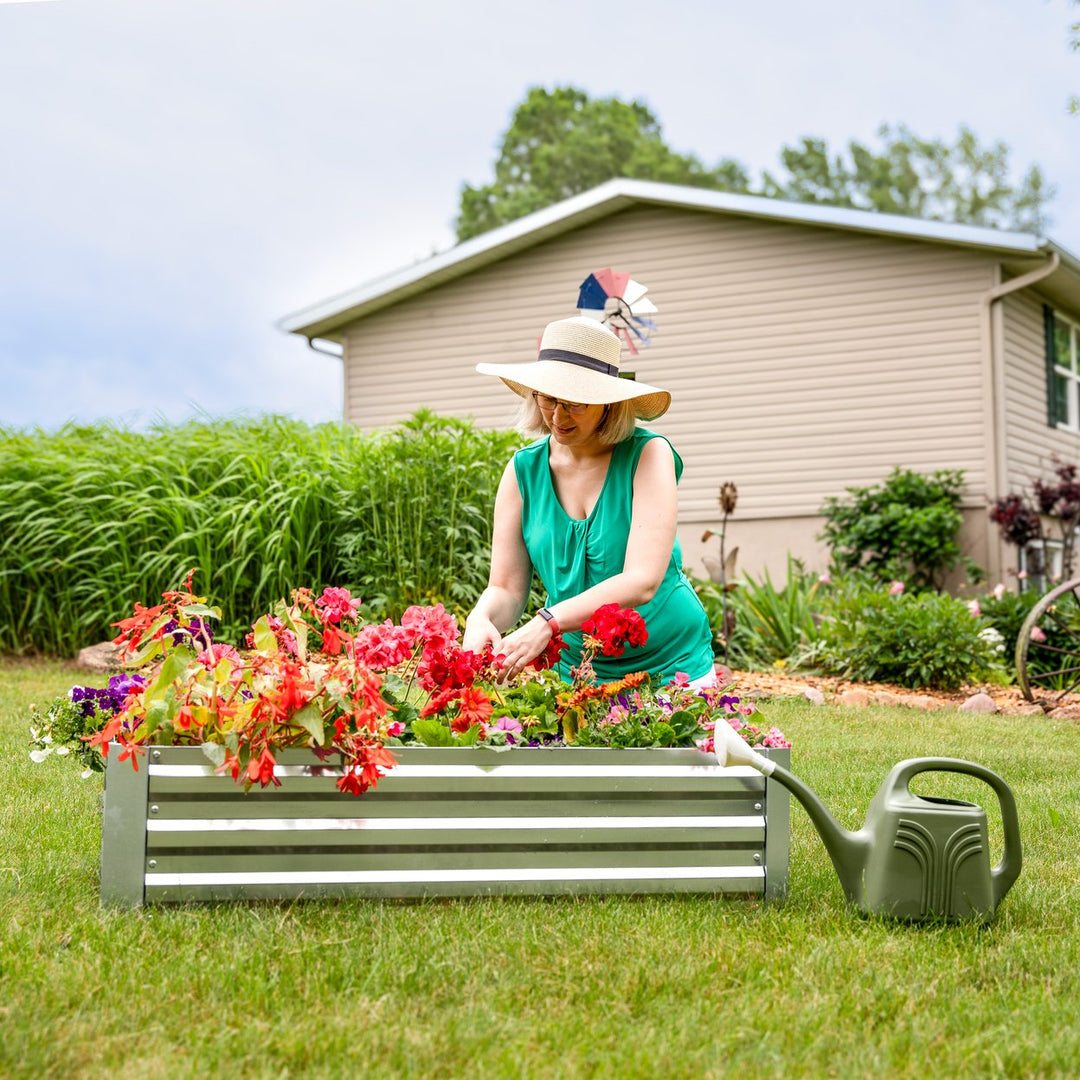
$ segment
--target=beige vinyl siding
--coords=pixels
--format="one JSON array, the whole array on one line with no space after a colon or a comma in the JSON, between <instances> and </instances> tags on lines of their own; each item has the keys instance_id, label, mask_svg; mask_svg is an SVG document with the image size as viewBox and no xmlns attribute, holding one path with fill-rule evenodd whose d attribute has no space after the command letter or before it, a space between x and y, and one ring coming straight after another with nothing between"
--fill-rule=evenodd
<instances>
[{"instance_id":1,"label":"beige vinyl siding","mask_svg":"<svg viewBox=\"0 0 1080 1080\"><path fill-rule=\"evenodd\" d=\"M534 356L537 336L548 319L574 314L577 286L589 272L608 265L632 272L660 307L655 345L623 363L641 379L671 389L675 402L667 415L651 426L672 438L686 464L680 499L682 523L715 521L717 489L727 479L739 485L739 519L815 517L825 498L850 486L878 483L897 465L923 470L961 468L973 493L985 492L988 451L985 440L984 295L994 282L994 264L986 256L941 245L688 210L640 207L616 214L363 319L346 336L346 418L367 428L396 422L421 405L498 426L509 423L516 400L498 381L473 373L476 361L526 362Z\"/></svg>"},{"instance_id":2,"label":"beige vinyl siding","mask_svg":"<svg viewBox=\"0 0 1080 1080\"><path fill-rule=\"evenodd\" d=\"M1007 491L1028 492L1033 479L1050 479L1053 464L1052 457L1056 454L1064 461L1075 464L1080 458L1080 435L1048 425L1045 338L1043 300L1030 289L1008 295L1004 301L1004 331Z\"/></svg>"}]
</instances>

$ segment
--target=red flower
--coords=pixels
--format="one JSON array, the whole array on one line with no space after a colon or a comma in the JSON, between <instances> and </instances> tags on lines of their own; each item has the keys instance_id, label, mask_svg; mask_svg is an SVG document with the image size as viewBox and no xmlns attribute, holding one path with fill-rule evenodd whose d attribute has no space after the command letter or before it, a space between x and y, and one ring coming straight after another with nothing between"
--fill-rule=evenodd
<instances>
[{"instance_id":1,"label":"red flower","mask_svg":"<svg viewBox=\"0 0 1080 1080\"><path fill-rule=\"evenodd\" d=\"M117 739L121 749L118 757L118 761L122 762L130 758L134 770L138 772L138 755L146 756L146 748L137 743L127 741L122 735Z\"/></svg>"},{"instance_id":2,"label":"red flower","mask_svg":"<svg viewBox=\"0 0 1080 1080\"><path fill-rule=\"evenodd\" d=\"M493 705L488 695L482 691L474 688L462 690L459 705L459 713L451 723L452 730L458 733L462 733L474 726L485 723L490 719L493 711Z\"/></svg>"},{"instance_id":3,"label":"red flower","mask_svg":"<svg viewBox=\"0 0 1080 1080\"><path fill-rule=\"evenodd\" d=\"M587 620L582 626L583 633L595 639L605 656L618 657L622 656L627 645L637 647L645 644L648 636L644 620L635 609L621 609L617 604L613 603L602 606L595 611L591 619Z\"/></svg>"},{"instance_id":4,"label":"red flower","mask_svg":"<svg viewBox=\"0 0 1080 1080\"><path fill-rule=\"evenodd\" d=\"M451 644L446 646L445 650L425 652L418 670L418 680L421 686L427 690L471 687L478 673L491 661L487 655L463 650Z\"/></svg>"},{"instance_id":5,"label":"red flower","mask_svg":"<svg viewBox=\"0 0 1080 1080\"><path fill-rule=\"evenodd\" d=\"M560 661L561 653L568 647L561 634L555 633L540 654L526 665L538 671L556 667Z\"/></svg>"},{"instance_id":6,"label":"red flower","mask_svg":"<svg viewBox=\"0 0 1080 1080\"><path fill-rule=\"evenodd\" d=\"M346 765L345 772L337 782L337 787L344 792L360 795L370 787L374 787L380 777L384 775L396 765L396 760L386 748L378 745L361 745L355 747L355 759Z\"/></svg>"},{"instance_id":7,"label":"red flower","mask_svg":"<svg viewBox=\"0 0 1080 1080\"><path fill-rule=\"evenodd\" d=\"M263 787L273 784L280 787L280 781L274 776L274 769L276 762L269 748L265 748L258 758L251 758L246 771L246 778L249 783L257 782Z\"/></svg>"},{"instance_id":8,"label":"red flower","mask_svg":"<svg viewBox=\"0 0 1080 1080\"><path fill-rule=\"evenodd\" d=\"M113 644L122 645L127 644L129 650L134 651L137 647L142 637L152 624L165 611L165 605L158 605L150 608L144 607L140 602L135 602L133 617L109 624L120 628L120 632L113 640Z\"/></svg>"}]
</instances>

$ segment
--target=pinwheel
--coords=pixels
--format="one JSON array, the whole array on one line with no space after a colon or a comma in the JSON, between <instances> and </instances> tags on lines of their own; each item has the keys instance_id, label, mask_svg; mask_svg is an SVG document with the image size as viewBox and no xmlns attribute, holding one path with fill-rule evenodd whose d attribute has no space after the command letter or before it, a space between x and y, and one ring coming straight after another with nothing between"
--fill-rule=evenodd
<instances>
[{"instance_id":1,"label":"pinwheel","mask_svg":"<svg viewBox=\"0 0 1080 1080\"><path fill-rule=\"evenodd\" d=\"M651 336L656 330L656 322L647 316L657 312L657 307L645 296L647 288L631 278L628 273L614 271L609 267L590 274L581 285L577 304L580 313L605 323L624 340L632 354L638 354L637 344L649 346Z\"/></svg>"}]
</instances>

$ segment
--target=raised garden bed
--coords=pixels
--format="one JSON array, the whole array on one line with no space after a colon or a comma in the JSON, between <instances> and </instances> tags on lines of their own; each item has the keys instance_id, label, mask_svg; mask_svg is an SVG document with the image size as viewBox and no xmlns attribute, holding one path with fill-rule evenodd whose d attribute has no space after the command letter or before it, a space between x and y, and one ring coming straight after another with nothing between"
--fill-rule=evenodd
<instances>
[{"instance_id":1,"label":"raised garden bed","mask_svg":"<svg viewBox=\"0 0 1080 1080\"><path fill-rule=\"evenodd\" d=\"M101 850L101 903L106 905L310 897L403 897L511 894L650 893L742 893L778 898L787 892L789 852L789 798L785 789L746 766L722 768L698 749L524 749L499 752L484 748L394 748L399 765L361 797L344 794L335 787L341 768L302 749L281 753L275 773L282 785L245 792L229 777L219 776L198 747L150 747L137 773L114 752L108 756ZM790 749L759 750L788 766Z\"/></svg>"}]
</instances>

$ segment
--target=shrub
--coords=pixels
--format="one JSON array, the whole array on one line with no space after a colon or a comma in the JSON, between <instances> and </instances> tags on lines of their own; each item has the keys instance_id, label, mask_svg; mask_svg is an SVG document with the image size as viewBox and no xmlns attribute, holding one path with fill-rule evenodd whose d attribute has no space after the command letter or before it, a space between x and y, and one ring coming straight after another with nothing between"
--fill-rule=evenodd
<instances>
[{"instance_id":1,"label":"shrub","mask_svg":"<svg viewBox=\"0 0 1080 1080\"><path fill-rule=\"evenodd\" d=\"M729 645L729 656L734 665L748 669L765 668L781 662L797 666L818 640L822 600L818 593L822 583L819 575L806 570L803 563L789 555L787 562L787 581L780 589L774 584L767 568L759 579L746 574L726 596L732 628ZM709 616L718 653L724 644L721 629L722 610L720 593L715 583L696 581L695 586Z\"/></svg>"},{"instance_id":2,"label":"shrub","mask_svg":"<svg viewBox=\"0 0 1080 1080\"><path fill-rule=\"evenodd\" d=\"M917 589L940 588L942 573L956 567L960 561L960 549L957 538L963 520L959 506L964 477L962 470L940 470L928 477L907 469L895 468L883 484L873 488L847 488L848 498L829 497L821 510L828 523L820 536L829 544L834 572L865 570L880 582L897 578L911 582Z\"/></svg>"},{"instance_id":3,"label":"shrub","mask_svg":"<svg viewBox=\"0 0 1080 1080\"><path fill-rule=\"evenodd\" d=\"M821 631L820 663L829 671L859 681L888 681L905 687L955 690L966 683L1000 677L1000 644L987 631L987 624L974 616L966 603L948 595L932 593L892 595L890 591L853 582L833 590Z\"/></svg>"}]
</instances>

